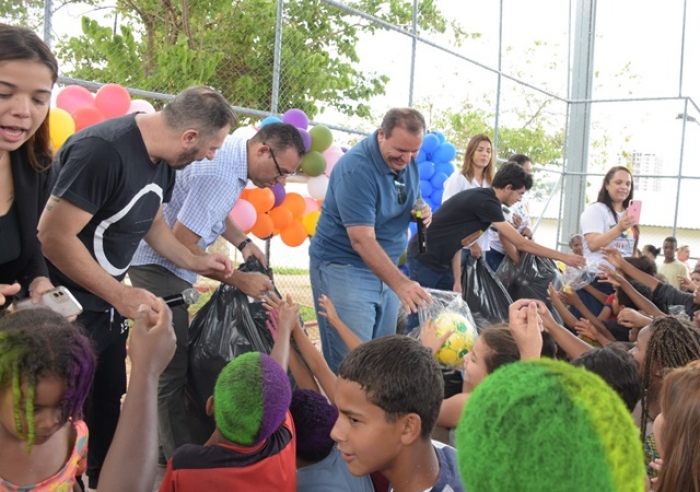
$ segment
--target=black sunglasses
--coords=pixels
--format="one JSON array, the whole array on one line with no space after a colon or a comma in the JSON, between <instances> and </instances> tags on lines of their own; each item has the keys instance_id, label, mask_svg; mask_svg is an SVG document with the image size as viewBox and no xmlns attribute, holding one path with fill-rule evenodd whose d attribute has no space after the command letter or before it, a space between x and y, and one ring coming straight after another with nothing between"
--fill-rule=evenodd
<instances>
[{"instance_id":1,"label":"black sunglasses","mask_svg":"<svg viewBox=\"0 0 700 492\"><path fill-rule=\"evenodd\" d=\"M283 172L283 171L279 165L273 152L272 148L268 146L269 152L276 167L279 174L278 178L279 177L283 177L291 176L296 174L296 171L292 172ZM266 145L264 141L262 145Z\"/></svg>"},{"instance_id":2,"label":"black sunglasses","mask_svg":"<svg viewBox=\"0 0 700 492\"><path fill-rule=\"evenodd\" d=\"M407 199L406 186L403 180L403 178L398 175L394 175L394 185L398 195L398 204L404 204Z\"/></svg>"}]
</instances>

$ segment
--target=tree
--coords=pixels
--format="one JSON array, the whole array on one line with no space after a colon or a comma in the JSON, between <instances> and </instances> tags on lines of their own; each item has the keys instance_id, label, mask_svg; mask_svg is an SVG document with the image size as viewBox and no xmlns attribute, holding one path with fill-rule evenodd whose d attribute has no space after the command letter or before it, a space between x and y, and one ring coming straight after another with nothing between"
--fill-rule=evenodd
<instances>
[{"instance_id":1,"label":"tree","mask_svg":"<svg viewBox=\"0 0 700 492\"><path fill-rule=\"evenodd\" d=\"M44 0L27 0L19 1L13 0L0 2L0 21L15 25L20 25L35 30L39 28L42 24L41 16L43 12Z\"/></svg>"},{"instance_id":2,"label":"tree","mask_svg":"<svg viewBox=\"0 0 700 492\"><path fill-rule=\"evenodd\" d=\"M117 32L92 19L82 18L82 34L58 43L58 56L74 67L69 76L82 79L116 83L143 90L173 94L192 84L207 84L219 90L235 105L266 111L270 110L277 5L271 0L220 0L175 2L168 0L116 0L114 12L120 19ZM360 33L372 33L381 27L319 0L291 0L285 3L282 38L279 109L300 108L313 117L331 105L345 114L366 117L371 113L367 102L373 95L383 94L388 76L362 72L354 65L359 61L355 48ZM355 0L350 6L406 28L410 27L412 2L408 0ZM464 35L458 25L448 23L435 5L435 0L419 1L420 32L452 32L458 42Z\"/></svg>"}]
</instances>

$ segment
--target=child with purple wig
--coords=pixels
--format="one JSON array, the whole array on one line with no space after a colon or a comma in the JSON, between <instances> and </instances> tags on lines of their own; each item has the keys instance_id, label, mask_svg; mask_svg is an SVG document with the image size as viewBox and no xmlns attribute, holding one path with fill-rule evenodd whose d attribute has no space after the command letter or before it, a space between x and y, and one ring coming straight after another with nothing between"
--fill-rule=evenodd
<instances>
[{"instance_id":1,"label":"child with purple wig","mask_svg":"<svg viewBox=\"0 0 700 492\"><path fill-rule=\"evenodd\" d=\"M0 318L0 491L33 491L68 490L76 487L76 477L83 473L86 465L88 430L82 419L82 408L92 382L95 368L95 358L89 341L77 326L66 321L62 316L45 309L34 309L12 313Z\"/></svg>"}]
</instances>

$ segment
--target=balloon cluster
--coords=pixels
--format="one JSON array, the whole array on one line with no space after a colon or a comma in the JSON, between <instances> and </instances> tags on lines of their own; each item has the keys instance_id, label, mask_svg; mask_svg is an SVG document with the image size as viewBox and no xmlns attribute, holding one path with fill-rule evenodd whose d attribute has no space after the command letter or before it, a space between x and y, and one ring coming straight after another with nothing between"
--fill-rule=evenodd
<instances>
[{"instance_id":1,"label":"balloon cluster","mask_svg":"<svg viewBox=\"0 0 700 492\"><path fill-rule=\"evenodd\" d=\"M52 107L49 112L49 126L50 136L54 151L58 150L68 137L74 133L106 119L125 115L129 113L139 112L152 113L156 111L148 101L138 99L132 100L127 90L119 84L106 84L99 89L96 94L92 94L88 89L77 85L70 85L63 88L58 94L56 101L56 107Z\"/></svg>"},{"instance_id":2,"label":"balloon cluster","mask_svg":"<svg viewBox=\"0 0 700 492\"><path fill-rule=\"evenodd\" d=\"M454 145L446 141L444 134L438 131L434 131L425 135L421 148L416 159L419 167L421 196L430 207L433 212L441 205L444 188L444 183L454 171L453 161L456 155L456 149ZM416 225L412 222L410 226L410 235L416 234Z\"/></svg>"},{"instance_id":3,"label":"balloon cluster","mask_svg":"<svg viewBox=\"0 0 700 492\"><path fill-rule=\"evenodd\" d=\"M287 193L283 185L278 183L269 188L247 188L243 191L230 214L231 218L242 231L250 232L260 239L265 239L278 234L286 246L295 247L301 245L307 237L314 235L321 211L320 204L325 197L331 171L344 152L341 147L333 143L333 136L330 130L322 125L316 125L309 129L309 120L305 113L298 109L290 109L280 117L270 116L262 120L258 129L270 123L283 122L295 126L300 133L305 144L306 152L300 166L301 172L308 177L307 188L310 197L304 197L297 193ZM251 135L256 131L251 128L236 130Z\"/></svg>"},{"instance_id":4,"label":"balloon cluster","mask_svg":"<svg viewBox=\"0 0 700 492\"><path fill-rule=\"evenodd\" d=\"M270 116L261 121L259 128L274 122L282 122L290 124L296 127L300 133L304 142L306 153L300 165L301 172L309 178L307 186L309 195L316 200L324 200L327 189L330 173L344 152L340 146L333 143L333 136L329 128L323 125L316 125L309 129L309 120L307 116L302 110L294 108L287 111L279 118L275 116Z\"/></svg>"}]
</instances>

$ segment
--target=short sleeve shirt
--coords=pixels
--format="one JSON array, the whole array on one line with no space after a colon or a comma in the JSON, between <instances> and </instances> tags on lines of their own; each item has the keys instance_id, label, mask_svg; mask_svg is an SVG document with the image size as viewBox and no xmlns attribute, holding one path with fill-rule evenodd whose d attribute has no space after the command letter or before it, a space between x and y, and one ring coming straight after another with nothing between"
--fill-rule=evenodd
<instances>
[{"instance_id":1,"label":"short sleeve shirt","mask_svg":"<svg viewBox=\"0 0 700 492\"><path fill-rule=\"evenodd\" d=\"M428 251L424 255L418 252L417 236L413 237L409 243L408 256L415 258L437 271L447 271L451 266L451 261L455 254L462 247L461 240L478 231L486 231L493 222L504 222L504 218L500 202L491 188L476 188L460 192L442 204L440 208L434 213L431 225L427 229L427 237Z\"/></svg>"},{"instance_id":2,"label":"short sleeve shirt","mask_svg":"<svg viewBox=\"0 0 700 492\"><path fill-rule=\"evenodd\" d=\"M87 225L78 233L78 237L99 265L117 280L122 281L140 241L147 233L162 202L170 200L176 171L164 161L152 163L133 114L106 121L88 128L74 135L63 145L56 158L62 166L53 194L69 201L74 205L93 215ZM108 304L87 291L49 263L51 276L54 283L67 286L86 309L96 311L108 309Z\"/></svg>"},{"instance_id":3,"label":"short sleeve shirt","mask_svg":"<svg viewBox=\"0 0 700 492\"><path fill-rule=\"evenodd\" d=\"M177 173L171 201L163 205L163 217L171 230L176 220L200 237L197 245L204 250L211 246L226 229L225 221L247 183L247 139L236 135L228 135L213 160L204 160L195 162ZM142 240L135 254L131 264L136 266L141 265L154 264L162 266L189 283L194 283L197 277L195 273L180 267L156 253L146 242Z\"/></svg>"},{"instance_id":4,"label":"short sleeve shirt","mask_svg":"<svg viewBox=\"0 0 700 492\"><path fill-rule=\"evenodd\" d=\"M622 213L617 213L617 220L609 209L604 203L596 202L587 207L581 216L580 220L582 232L584 236L583 244L584 250L584 256L589 264L605 262L608 266L612 266L603 259L603 252L600 250L591 253L584 235L591 233L598 233L602 234L616 226ZM623 256L632 256L635 241L633 229L627 229L606 246L618 250Z\"/></svg>"},{"instance_id":5,"label":"short sleeve shirt","mask_svg":"<svg viewBox=\"0 0 700 492\"><path fill-rule=\"evenodd\" d=\"M362 268L366 266L359 254L353 249L346 228L353 226L372 226L378 242L395 264L405 249L409 223L411 219L411 210L419 194L419 176L417 163L412 160L405 169L397 173L389 168L380 153L376 131L342 156L333 170L317 227L308 253L316 260L351 265Z\"/></svg>"},{"instance_id":6,"label":"short sleeve shirt","mask_svg":"<svg viewBox=\"0 0 700 492\"><path fill-rule=\"evenodd\" d=\"M480 188L491 188L485 178L480 185L474 178L470 182L461 172L461 170L457 170L446 180L444 184L443 203L456 194L467 189ZM476 242L484 252L490 249L491 245L490 243L491 237L487 234L482 234Z\"/></svg>"}]
</instances>

